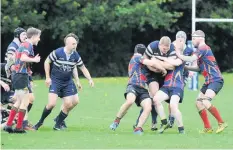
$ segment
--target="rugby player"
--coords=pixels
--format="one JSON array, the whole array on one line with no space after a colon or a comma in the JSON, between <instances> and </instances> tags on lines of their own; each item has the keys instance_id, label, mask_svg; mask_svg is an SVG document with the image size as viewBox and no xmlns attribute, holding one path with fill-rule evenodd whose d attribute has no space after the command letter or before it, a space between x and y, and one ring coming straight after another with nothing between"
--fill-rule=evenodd
<instances>
[{"instance_id":1,"label":"rugby player","mask_svg":"<svg viewBox=\"0 0 233 150\"><path fill-rule=\"evenodd\" d=\"M12 81L13 87L15 91L16 101L11 110L10 113L6 126L5 125L4 130L10 133L14 132L15 133L26 133L26 131L22 128L23 122L23 121L29 102L28 86L29 82L29 74L31 71L29 67L29 63L36 63L40 62L40 57L41 56L37 55L34 57L33 45L37 45L40 40L41 30L32 27L27 30L27 41L21 44L19 48L18 48L16 52L15 63L14 68L15 74L13 74ZM12 127L13 121L17 113L18 111L18 118L16 127L13 131Z\"/></svg>"},{"instance_id":2,"label":"rugby player","mask_svg":"<svg viewBox=\"0 0 233 150\"><path fill-rule=\"evenodd\" d=\"M162 67L168 70L171 70L175 67L166 62L159 60L160 59L153 59L156 56L171 57L172 57L175 55L174 46L171 42L170 38L166 36L164 36L158 41L154 41L150 43L147 47L144 57L150 59L152 58L154 61ZM149 87L149 93L151 98L153 98L155 94L163 84L164 80L164 78L159 70L154 70L152 67L148 66L149 70L150 70L147 76L148 80L147 83ZM152 108L151 114L152 118L152 124L151 129L152 131L157 130L156 126L157 120L157 113L153 105ZM143 111L143 109L142 108L138 117L139 118L141 114ZM138 122L138 120L137 118L136 125L134 125L134 129ZM173 119L172 116L171 119Z\"/></svg>"},{"instance_id":3,"label":"rugby player","mask_svg":"<svg viewBox=\"0 0 233 150\"><path fill-rule=\"evenodd\" d=\"M207 114L207 110L215 117L218 123L218 128L215 133L219 133L223 131L228 125L224 121L221 116L217 108L211 103L212 99L216 96L221 89L222 89L224 82L221 72L218 66L215 58L211 49L205 42L205 33L200 30L196 30L192 35L192 41L193 45L197 48L197 51L191 56L185 56L177 52L177 56L181 59L185 61L193 62L193 61L197 60L197 65L199 66L185 67L188 69L192 71L198 71L200 70L205 79L205 82L202 87L196 102L196 106L202 120L204 124L204 129L199 132L204 133L212 133L213 131L209 120Z\"/></svg>"},{"instance_id":4,"label":"rugby player","mask_svg":"<svg viewBox=\"0 0 233 150\"><path fill-rule=\"evenodd\" d=\"M166 72L166 69L165 69L156 63L156 61L147 59L143 57L144 51L145 53L146 48L143 44L139 44L135 46L134 54L131 59L129 63L128 69L129 81L127 86L126 93L124 94L126 99L125 103L121 106L119 111L116 116L116 118L112 124L110 125L110 129L115 130L118 126L120 122L120 121L126 113L127 111L132 105L135 102L137 105L142 107L143 111L140 117L137 125L133 132L136 134L142 134L143 132L142 126L143 126L151 111L152 102L147 89L146 90L147 78L146 76L147 72L147 66L153 67L159 69L165 76Z\"/></svg>"},{"instance_id":5,"label":"rugby player","mask_svg":"<svg viewBox=\"0 0 233 150\"><path fill-rule=\"evenodd\" d=\"M56 122L53 128L55 130L59 130L63 129L61 125L62 123L68 115L71 110L79 103L79 98L77 94L77 90L73 80L71 79L73 75L76 83L80 88L80 84L78 76L77 67L78 66L88 80L91 87L93 87L94 83L89 72L85 66L79 54L76 50L79 40L79 38L75 34L71 33L66 36L64 40L65 46L57 49L50 53L50 54L45 61L44 66L46 77L46 84L49 88L48 102L43 111L40 119L37 124L34 125L34 130L38 130L44 122L45 118L50 114L52 110L55 106L58 98L59 97L63 99L63 105L62 109L57 117ZM52 64L51 75L50 72L50 66L51 62Z\"/></svg>"}]
</instances>

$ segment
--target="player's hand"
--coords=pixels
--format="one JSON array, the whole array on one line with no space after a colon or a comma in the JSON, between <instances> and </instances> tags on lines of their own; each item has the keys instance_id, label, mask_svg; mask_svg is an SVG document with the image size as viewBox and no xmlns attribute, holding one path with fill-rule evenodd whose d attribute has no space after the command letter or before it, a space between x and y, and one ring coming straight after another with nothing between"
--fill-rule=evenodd
<instances>
[{"instance_id":1,"label":"player's hand","mask_svg":"<svg viewBox=\"0 0 233 150\"><path fill-rule=\"evenodd\" d=\"M34 58L34 62L38 63L38 61L39 63L41 58L38 53Z\"/></svg>"},{"instance_id":2,"label":"player's hand","mask_svg":"<svg viewBox=\"0 0 233 150\"><path fill-rule=\"evenodd\" d=\"M49 87L50 86L52 81L51 78L46 78L45 82L47 87Z\"/></svg>"},{"instance_id":3,"label":"player's hand","mask_svg":"<svg viewBox=\"0 0 233 150\"><path fill-rule=\"evenodd\" d=\"M9 90L10 92L10 88L8 84L4 83L2 83L2 88L3 86L4 90L8 92Z\"/></svg>"},{"instance_id":4,"label":"player's hand","mask_svg":"<svg viewBox=\"0 0 233 150\"><path fill-rule=\"evenodd\" d=\"M94 87L94 83L92 79L90 79L89 82L90 86L93 87Z\"/></svg>"},{"instance_id":5,"label":"player's hand","mask_svg":"<svg viewBox=\"0 0 233 150\"><path fill-rule=\"evenodd\" d=\"M79 90L80 92L82 90L82 86L79 80L77 83L76 83Z\"/></svg>"},{"instance_id":6,"label":"player's hand","mask_svg":"<svg viewBox=\"0 0 233 150\"><path fill-rule=\"evenodd\" d=\"M167 70L165 69L163 70L162 71L162 76L166 76L167 72Z\"/></svg>"}]
</instances>

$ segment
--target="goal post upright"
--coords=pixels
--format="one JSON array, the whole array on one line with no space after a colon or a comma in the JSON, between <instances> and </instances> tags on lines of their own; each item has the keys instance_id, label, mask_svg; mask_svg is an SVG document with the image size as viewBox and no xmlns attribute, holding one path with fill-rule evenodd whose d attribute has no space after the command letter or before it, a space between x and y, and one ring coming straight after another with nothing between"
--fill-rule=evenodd
<instances>
[{"instance_id":1,"label":"goal post upright","mask_svg":"<svg viewBox=\"0 0 233 150\"><path fill-rule=\"evenodd\" d=\"M228 23L233 22L233 18L196 18L196 0L192 0L192 34L196 29L196 23L199 22L226 22Z\"/></svg>"}]
</instances>

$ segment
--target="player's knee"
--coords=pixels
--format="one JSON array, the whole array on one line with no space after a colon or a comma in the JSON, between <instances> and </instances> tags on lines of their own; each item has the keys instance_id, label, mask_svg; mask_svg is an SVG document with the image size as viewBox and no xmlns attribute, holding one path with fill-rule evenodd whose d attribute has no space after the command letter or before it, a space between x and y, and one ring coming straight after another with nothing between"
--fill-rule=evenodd
<instances>
[{"instance_id":1,"label":"player's knee","mask_svg":"<svg viewBox=\"0 0 233 150\"><path fill-rule=\"evenodd\" d=\"M64 107L68 109L73 107L73 105L72 101L65 101L64 103Z\"/></svg>"},{"instance_id":2,"label":"player's knee","mask_svg":"<svg viewBox=\"0 0 233 150\"><path fill-rule=\"evenodd\" d=\"M147 105L143 108L143 111L150 112L151 112L152 108L152 106L151 105Z\"/></svg>"},{"instance_id":3,"label":"player's knee","mask_svg":"<svg viewBox=\"0 0 233 150\"><path fill-rule=\"evenodd\" d=\"M154 97L153 99L153 103L156 107L157 106L161 105L161 103L157 97Z\"/></svg>"},{"instance_id":4,"label":"player's knee","mask_svg":"<svg viewBox=\"0 0 233 150\"><path fill-rule=\"evenodd\" d=\"M74 97L73 102L72 100L72 105L75 106L80 103L79 98L78 97Z\"/></svg>"},{"instance_id":5,"label":"player's knee","mask_svg":"<svg viewBox=\"0 0 233 150\"><path fill-rule=\"evenodd\" d=\"M178 104L170 104L170 109L172 113L178 111Z\"/></svg>"},{"instance_id":6,"label":"player's knee","mask_svg":"<svg viewBox=\"0 0 233 150\"><path fill-rule=\"evenodd\" d=\"M49 102L46 107L48 109L53 109L56 105L56 103L54 102Z\"/></svg>"},{"instance_id":7,"label":"player's knee","mask_svg":"<svg viewBox=\"0 0 233 150\"><path fill-rule=\"evenodd\" d=\"M33 103L35 99L34 95L31 93L29 95L29 103Z\"/></svg>"},{"instance_id":8,"label":"player's knee","mask_svg":"<svg viewBox=\"0 0 233 150\"><path fill-rule=\"evenodd\" d=\"M128 106L132 106L134 103L134 101L130 100L126 100L125 104Z\"/></svg>"}]
</instances>

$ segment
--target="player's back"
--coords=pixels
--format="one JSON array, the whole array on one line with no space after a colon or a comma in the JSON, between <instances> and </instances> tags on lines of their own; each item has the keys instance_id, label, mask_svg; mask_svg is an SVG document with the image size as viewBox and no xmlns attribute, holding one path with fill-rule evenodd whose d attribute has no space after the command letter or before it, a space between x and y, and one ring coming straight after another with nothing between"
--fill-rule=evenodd
<instances>
[{"instance_id":1,"label":"player's back","mask_svg":"<svg viewBox=\"0 0 233 150\"><path fill-rule=\"evenodd\" d=\"M147 70L145 64L144 66L141 62L143 58L143 56L139 54L134 54L131 59L129 63L128 70L129 80L128 84L130 84L140 86L144 88L146 87L147 78L146 77Z\"/></svg>"},{"instance_id":2,"label":"player's back","mask_svg":"<svg viewBox=\"0 0 233 150\"><path fill-rule=\"evenodd\" d=\"M51 60L54 60L51 72L51 78L57 80L66 82L72 79L73 70L76 65L82 65L83 63L80 56L77 51L72 52L69 56L65 53L64 48L64 46L53 51L49 56Z\"/></svg>"},{"instance_id":3,"label":"player's back","mask_svg":"<svg viewBox=\"0 0 233 150\"><path fill-rule=\"evenodd\" d=\"M16 51L19 47L20 46L20 42L19 41L14 39L9 45L8 44L7 50L5 54L5 61L7 61L7 55L9 54L14 55Z\"/></svg>"},{"instance_id":4,"label":"player's back","mask_svg":"<svg viewBox=\"0 0 233 150\"><path fill-rule=\"evenodd\" d=\"M211 49L208 45L203 45L199 47L198 46L198 51L195 53L198 53L198 65L200 69L201 72L205 78L205 83L208 84L211 82L218 81L222 80L223 78L221 74L221 72L219 68L215 58Z\"/></svg>"},{"instance_id":5,"label":"player's back","mask_svg":"<svg viewBox=\"0 0 233 150\"><path fill-rule=\"evenodd\" d=\"M184 78L183 73L184 75L184 69L185 63L184 61L181 65L177 66L176 66L174 70L170 70L168 71L166 77L165 75L164 85L162 86L169 87L177 87L181 89L185 88L184 87Z\"/></svg>"}]
</instances>

